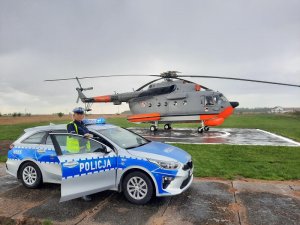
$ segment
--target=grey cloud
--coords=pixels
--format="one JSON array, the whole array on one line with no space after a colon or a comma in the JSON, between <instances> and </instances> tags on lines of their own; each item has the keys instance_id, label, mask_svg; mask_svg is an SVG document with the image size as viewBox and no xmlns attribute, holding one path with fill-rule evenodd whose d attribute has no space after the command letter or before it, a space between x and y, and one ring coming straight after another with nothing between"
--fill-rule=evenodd
<instances>
[{"instance_id":1,"label":"grey cloud","mask_svg":"<svg viewBox=\"0 0 300 225\"><path fill-rule=\"evenodd\" d=\"M287 1L216 1L176 1L172 0L164 1L81 1L11 1L5 0L0 2L0 82L11 89L7 89L6 98L12 101L0 102L17 110L25 105L34 108L37 113L57 110L54 105L63 108L75 105L76 94L74 90L76 82L46 83L42 80L53 78L90 75L139 73L146 74L159 73L168 70L178 70L186 74L204 74L222 76L232 76L281 82L300 83L300 2L291 0ZM279 105L288 106L299 106L300 101L290 100L300 94L299 89L291 88L216 80L193 79L193 80L220 91L229 97L243 102L243 106L260 106L262 94L267 100L262 104L269 106ZM151 78L127 79L114 79L85 80L84 84L96 86L91 95L111 94L115 91L128 91L141 85ZM17 106L16 94L11 90L16 90L38 100L34 103L26 102L21 106ZM117 108L108 104L95 106L95 110L111 110L115 112ZM43 110L36 107L43 104Z\"/></svg>"}]
</instances>

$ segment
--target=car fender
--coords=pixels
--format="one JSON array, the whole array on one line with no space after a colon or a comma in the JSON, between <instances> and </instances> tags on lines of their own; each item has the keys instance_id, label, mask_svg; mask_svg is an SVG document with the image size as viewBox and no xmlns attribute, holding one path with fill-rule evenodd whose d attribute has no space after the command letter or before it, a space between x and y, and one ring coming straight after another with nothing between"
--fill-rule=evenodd
<instances>
[{"instance_id":1,"label":"car fender","mask_svg":"<svg viewBox=\"0 0 300 225\"><path fill-rule=\"evenodd\" d=\"M116 180L117 178L116 183L120 185L119 186L120 188L122 184L120 183L123 179L124 178L124 174L125 174L130 170L140 170L144 172L151 177L151 178L153 182L155 187L155 192L157 196L159 194L158 189L158 185L155 178L152 174L151 171L150 171L144 167L138 166L130 166L125 169L123 170L118 170L117 173Z\"/></svg>"},{"instance_id":2,"label":"car fender","mask_svg":"<svg viewBox=\"0 0 300 225\"><path fill-rule=\"evenodd\" d=\"M22 160L21 161L18 168L17 174L17 178L20 179L20 170L23 164L27 162L31 162L37 165L40 170L42 174L42 180L44 176L45 175L43 169L41 167L39 162L31 158L25 158Z\"/></svg>"}]
</instances>

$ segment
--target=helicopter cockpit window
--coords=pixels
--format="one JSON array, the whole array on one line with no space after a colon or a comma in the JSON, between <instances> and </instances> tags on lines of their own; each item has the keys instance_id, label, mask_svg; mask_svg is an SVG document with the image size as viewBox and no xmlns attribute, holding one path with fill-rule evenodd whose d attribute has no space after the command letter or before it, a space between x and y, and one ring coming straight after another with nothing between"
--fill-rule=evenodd
<instances>
[{"instance_id":1,"label":"helicopter cockpit window","mask_svg":"<svg viewBox=\"0 0 300 225\"><path fill-rule=\"evenodd\" d=\"M219 96L213 96L213 99L214 103L220 104L221 102L219 100Z\"/></svg>"},{"instance_id":2,"label":"helicopter cockpit window","mask_svg":"<svg viewBox=\"0 0 300 225\"><path fill-rule=\"evenodd\" d=\"M223 102L227 102L228 101L224 95L220 94L219 96L219 100L220 98Z\"/></svg>"},{"instance_id":3,"label":"helicopter cockpit window","mask_svg":"<svg viewBox=\"0 0 300 225\"><path fill-rule=\"evenodd\" d=\"M206 96L206 100L205 98L206 102L206 105L214 105L215 104L213 96Z\"/></svg>"},{"instance_id":4,"label":"helicopter cockpit window","mask_svg":"<svg viewBox=\"0 0 300 225\"><path fill-rule=\"evenodd\" d=\"M221 94L214 96L213 98L216 104L217 102L218 105L222 104L222 103L227 101L227 99L225 98L226 97Z\"/></svg>"}]
</instances>

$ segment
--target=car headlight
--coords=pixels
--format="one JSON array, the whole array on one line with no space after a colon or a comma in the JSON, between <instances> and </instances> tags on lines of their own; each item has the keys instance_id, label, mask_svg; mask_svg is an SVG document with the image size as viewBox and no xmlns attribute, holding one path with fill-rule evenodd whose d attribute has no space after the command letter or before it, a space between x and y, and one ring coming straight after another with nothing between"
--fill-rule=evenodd
<instances>
[{"instance_id":1,"label":"car headlight","mask_svg":"<svg viewBox=\"0 0 300 225\"><path fill-rule=\"evenodd\" d=\"M159 160L147 159L151 162L156 164L162 168L166 169L175 170L173 169L177 169L181 166L180 165L178 162L168 161L163 161Z\"/></svg>"}]
</instances>

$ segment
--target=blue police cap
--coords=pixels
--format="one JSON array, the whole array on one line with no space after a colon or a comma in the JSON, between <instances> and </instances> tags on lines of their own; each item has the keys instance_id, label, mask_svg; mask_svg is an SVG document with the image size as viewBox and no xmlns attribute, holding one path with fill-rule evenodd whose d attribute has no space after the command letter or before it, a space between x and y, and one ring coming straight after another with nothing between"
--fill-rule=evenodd
<instances>
[{"instance_id":1,"label":"blue police cap","mask_svg":"<svg viewBox=\"0 0 300 225\"><path fill-rule=\"evenodd\" d=\"M80 107L77 107L73 109L73 112L76 113L83 114L85 112L84 108Z\"/></svg>"}]
</instances>

